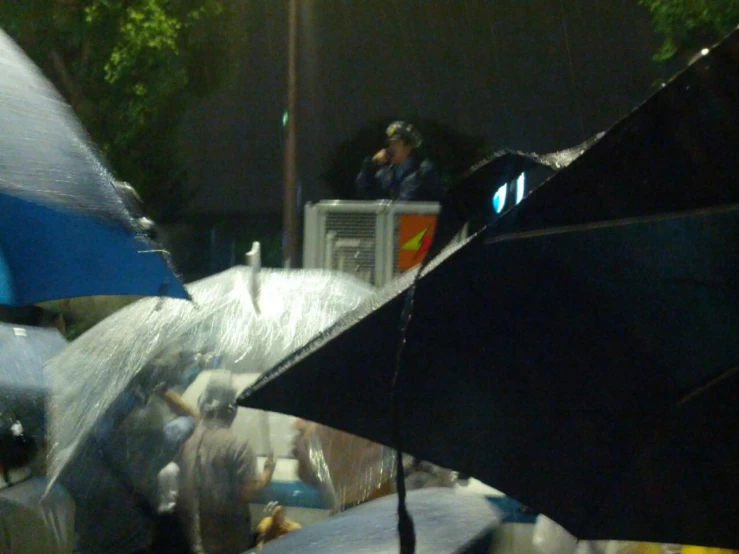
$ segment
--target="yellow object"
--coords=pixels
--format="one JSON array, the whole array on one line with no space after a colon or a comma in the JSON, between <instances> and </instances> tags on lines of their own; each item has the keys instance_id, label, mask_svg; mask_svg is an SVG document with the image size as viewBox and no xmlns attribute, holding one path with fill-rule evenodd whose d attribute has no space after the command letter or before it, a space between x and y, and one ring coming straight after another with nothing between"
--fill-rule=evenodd
<instances>
[{"instance_id":1,"label":"yellow object","mask_svg":"<svg viewBox=\"0 0 739 554\"><path fill-rule=\"evenodd\" d=\"M263 519L257 527L257 545L260 551L264 544L295 530L301 529L301 525L289 519L285 516L283 508L275 503L270 503L267 508L271 515Z\"/></svg>"},{"instance_id":2,"label":"yellow object","mask_svg":"<svg viewBox=\"0 0 739 554\"><path fill-rule=\"evenodd\" d=\"M683 546L681 554L739 554L739 550L730 550L726 548L712 548L709 546Z\"/></svg>"},{"instance_id":3,"label":"yellow object","mask_svg":"<svg viewBox=\"0 0 739 554\"><path fill-rule=\"evenodd\" d=\"M666 545L655 543L629 543L629 547L624 552L631 554L663 554L667 552ZM676 551L680 554L739 554L739 550L717 548L685 545ZM670 553L674 550L669 550Z\"/></svg>"}]
</instances>

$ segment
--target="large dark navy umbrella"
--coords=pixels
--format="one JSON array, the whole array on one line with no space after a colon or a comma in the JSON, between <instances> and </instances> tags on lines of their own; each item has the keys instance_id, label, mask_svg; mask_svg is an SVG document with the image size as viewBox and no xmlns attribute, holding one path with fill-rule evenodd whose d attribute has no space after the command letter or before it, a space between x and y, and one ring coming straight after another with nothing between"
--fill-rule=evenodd
<instances>
[{"instance_id":1,"label":"large dark navy umbrella","mask_svg":"<svg viewBox=\"0 0 739 554\"><path fill-rule=\"evenodd\" d=\"M12 414L22 422L27 433L36 436L44 436L46 401L49 390L43 367L45 363L64 349L67 342L55 328L43 328L0 323L0 413Z\"/></svg>"},{"instance_id":2,"label":"large dark navy umbrella","mask_svg":"<svg viewBox=\"0 0 739 554\"><path fill-rule=\"evenodd\" d=\"M397 380L399 435L407 452L441 465L465 471L553 519L580 538L634 540L739 548L739 479L735 478L739 449L739 184L739 33L735 33L677 77L514 208L456 250L442 254L425 269L417 285ZM397 325L415 275L407 275L258 381L239 401L245 406L289 413L395 446L390 396L400 338ZM500 171L498 159L475 170L463 186L472 198Z\"/></svg>"},{"instance_id":3,"label":"large dark navy umbrella","mask_svg":"<svg viewBox=\"0 0 739 554\"><path fill-rule=\"evenodd\" d=\"M109 294L164 295L187 298L187 294L175 275L161 248L145 236L141 224L126 205L110 174L67 105L35 66L7 36L0 32L0 304L19 306L52 299Z\"/></svg>"}]
</instances>

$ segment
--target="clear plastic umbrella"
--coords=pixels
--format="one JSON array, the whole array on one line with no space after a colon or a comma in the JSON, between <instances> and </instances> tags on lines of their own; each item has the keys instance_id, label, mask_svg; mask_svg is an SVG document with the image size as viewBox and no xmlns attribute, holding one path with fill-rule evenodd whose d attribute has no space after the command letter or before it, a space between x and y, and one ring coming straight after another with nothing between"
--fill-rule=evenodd
<instances>
[{"instance_id":1,"label":"clear plastic umbrella","mask_svg":"<svg viewBox=\"0 0 739 554\"><path fill-rule=\"evenodd\" d=\"M81 336L47 366L52 388L50 427L52 432L52 475L58 475L94 428L99 432L111 420L132 411L132 405L154 405L152 392L158 387L179 392L189 401L197 400L197 390L207 370L218 367L232 370L237 387L244 388L264 371L323 331L367 297L373 289L368 285L345 274L315 270L255 270L240 266L187 286L195 302L149 298L140 300L106 319ZM163 423L156 409L142 411L134 425L139 428ZM251 418L251 424L259 428L260 422Z\"/></svg>"}]
</instances>

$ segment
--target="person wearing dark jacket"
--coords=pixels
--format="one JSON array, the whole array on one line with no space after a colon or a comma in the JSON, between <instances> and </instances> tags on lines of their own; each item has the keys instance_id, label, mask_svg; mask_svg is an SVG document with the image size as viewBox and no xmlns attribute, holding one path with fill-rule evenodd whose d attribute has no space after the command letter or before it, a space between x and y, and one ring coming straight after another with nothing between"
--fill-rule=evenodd
<instances>
[{"instance_id":1,"label":"person wearing dark jacket","mask_svg":"<svg viewBox=\"0 0 739 554\"><path fill-rule=\"evenodd\" d=\"M58 483L51 485L47 479L33 474L33 459L37 452L36 442L32 437L25 434L22 423L12 413L0 413L0 552L16 554L73 554L75 506L70 494Z\"/></svg>"},{"instance_id":2,"label":"person wearing dark jacket","mask_svg":"<svg viewBox=\"0 0 739 554\"><path fill-rule=\"evenodd\" d=\"M439 201L443 195L444 191L436 166L429 160L419 158L417 152L422 143L422 137L414 126L402 121L396 121L386 129L387 146L379 151L374 156L365 158L360 172L356 179L356 186L359 197L366 200L387 199L405 201Z\"/></svg>"}]
</instances>

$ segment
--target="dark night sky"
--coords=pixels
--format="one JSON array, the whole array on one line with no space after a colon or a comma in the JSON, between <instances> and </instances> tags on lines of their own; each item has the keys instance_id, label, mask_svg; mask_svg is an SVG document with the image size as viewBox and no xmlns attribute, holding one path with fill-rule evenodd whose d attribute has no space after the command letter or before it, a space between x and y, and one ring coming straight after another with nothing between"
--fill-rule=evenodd
<instances>
[{"instance_id":1,"label":"dark night sky","mask_svg":"<svg viewBox=\"0 0 739 554\"><path fill-rule=\"evenodd\" d=\"M398 0L300 0L299 61L300 104L298 116L299 168L304 200L317 200L330 194L321 179L330 151L372 119L391 116L435 118L463 132L485 136L494 145L534 151L550 151L571 146L614 123L647 96L658 71L651 58L658 45L645 10L633 0ZM200 191L193 208L200 212L260 212L280 210L282 165L282 121L286 75L286 2L274 0L247 0L243 20L234 26L246 35L245 49L235 82L185 115L183 133L191 185Z\"/></svg>"}]
</instances>

